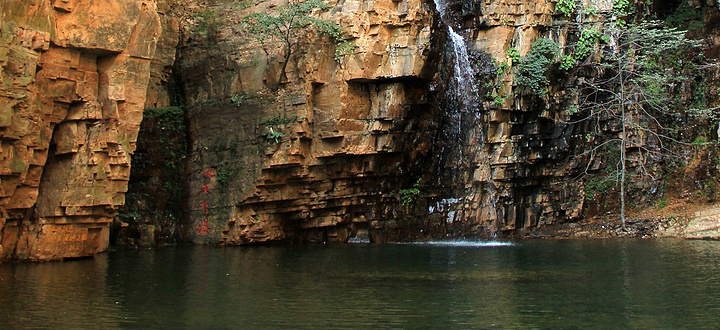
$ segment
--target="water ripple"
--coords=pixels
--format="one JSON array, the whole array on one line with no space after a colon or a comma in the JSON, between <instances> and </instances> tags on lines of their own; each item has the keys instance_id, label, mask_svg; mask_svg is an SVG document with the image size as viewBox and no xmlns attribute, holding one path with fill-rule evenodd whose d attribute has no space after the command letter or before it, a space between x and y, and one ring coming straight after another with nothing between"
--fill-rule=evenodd
<instances>
[{"instance_id":1,"label":"water ripple","mask_svg":"<svg viewBox=\"0 0 720 330\"><path fill-rule=\"evenodd\" d=\"M438 246L461 247L494 247L515 246L516 244L511 242L493 241L430 241L426 242L422 242L400 243L397 244L422 245Z\"/></svg>"}]
</instances>

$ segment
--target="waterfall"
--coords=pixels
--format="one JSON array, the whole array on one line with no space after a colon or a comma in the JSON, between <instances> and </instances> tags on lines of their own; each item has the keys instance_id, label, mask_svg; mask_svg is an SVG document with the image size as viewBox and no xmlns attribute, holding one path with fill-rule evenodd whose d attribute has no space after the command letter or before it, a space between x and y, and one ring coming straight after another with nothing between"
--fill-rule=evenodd
<instances>
[{"instance_id":1,"label":"waterfall","mask_svg":"<svg viewBox=\"0 0 720 330\"><path fill-rule=\"evenodd\" d=\"M446 27L449 38L449 44L446 50L451 52L453 68L451 78L445 91L447 103L443 133L444 141L449 148L443 147L441 154L441 167L437 170L442 171L453 170L462 171L468 169L469 154L475 154L468 150L468 145L472 144L467 132L472 132L475 127L479 129L477 140L484 145L484 140L482 136L482 130L479 126L480 112L477 81L474 68L470 60L467 46L463 37L454 30L451 16L447 9L449 0L433 0L442 22ZM451 177L460 173L451 173ZM470 146L469 148L475 149L477 146Z\"/></svg>"},{"instance_id":2,"label":"waterfall","mask_svg":"<svg viewBox=\"0 0 720 330\"><path fill-rule=\"evenodd\" d=\"M447 25L448 29L448 33L451 38L454 52L454 78L456 86L456 95L460 98L463 109L460 110L472 111L472 108L475 107L477 89L476 86L477 82L474 76L475 74L473 67L470 62L466 45L464 39L458 34L454 30L450 25Z\"/></svg>"},{"instance_id":3,"label":"waterfall","mask_svg":"<svg viewBox=\"0 0 720 330\"><path fill-rule=\"evenodd\" d=\"M477 95L477 82L474 69L470 62L467 47L462 36L455 32L446 11L447 7L446 0L433 0L440 15L441 20L447 28L453 50L454 59L453 86L449 89L452 94L458 98L459 103L454 112L474 113L477 119L479 112L477 109L478 100ZM456 126L459 126L459 121Z\"/></svg>"},{"instance_id":4,"label":"waterfall","mask_svg":"<svg viewBox=\"0 0 720 330\"><path fill-rule=\"evenodd\" d=\"M464 204L474 201L482 203L483 196L487 198L494 217L495 232L498 228L498 213L496 196L496 188L493 181L489 158L485 151L485 138L481 124L481 100L478 94L479 85L474 67L471 62L465 40L453 27L452 19L447 11L448 0L433 0L441 20L446 27L453 54L453 71L450 83L446 92L448 107L446 115L448 120L444 134L446 140L451 146L450 150L443 149L441 163L445 163L439 171L457 170L449 175L457 177L464 171L470 171L471 181L474 167L480 167L485 174L484 179L487 183L487 195L482 194L482 189L466 182L457 182L464 190L461 198L451 198L443 200L439 204L454 204L446 206L453 209L462 209ZM448 214L448 222L452 223L456 212L451 210ZM455 203L446 203L451 200Z\"/></svg>"},{"instance_id":5,"label":"waterfall","mask_svg":"<svg viewBox=\"0 0 720 330\"><path fill-rule=\"evenodd\" d=\"M442 159L447 166L458 168L467 167L463 164L464 156L463 147L468 139L463 135L463 126L468 127L464 121L471 120L475 122L480 118L478 91L474 68L470 61L467 46L463 37L454 30L451 18L447 12L448 0L433 0L441 20L446 27L451 46L447 50L452 50L453 72L446 93L448 104L446 115L447 122L444 129L444 139L453 147L447 150L443 147ZM482 130L478 136L482 136Z\"/></svg>"}]
</instances>

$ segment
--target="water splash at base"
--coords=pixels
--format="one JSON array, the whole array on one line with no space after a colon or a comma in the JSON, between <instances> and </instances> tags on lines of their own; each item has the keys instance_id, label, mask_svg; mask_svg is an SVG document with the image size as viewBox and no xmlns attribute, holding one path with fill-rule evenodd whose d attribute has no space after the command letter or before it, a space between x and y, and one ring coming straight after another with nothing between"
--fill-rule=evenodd
<instances>
[{"instance_id":1,"label":"water splash at base","mask_svg":"<svg viewBox=\"0 0 720 330\"><path fill-rule=\"evenodd\" d=\"M399 244L415 245L434 246L461 247L499 247L516 246L516 243L509 242L495 241L429 241L427 242L396 243Z\"/></svg>"}]
</instances>

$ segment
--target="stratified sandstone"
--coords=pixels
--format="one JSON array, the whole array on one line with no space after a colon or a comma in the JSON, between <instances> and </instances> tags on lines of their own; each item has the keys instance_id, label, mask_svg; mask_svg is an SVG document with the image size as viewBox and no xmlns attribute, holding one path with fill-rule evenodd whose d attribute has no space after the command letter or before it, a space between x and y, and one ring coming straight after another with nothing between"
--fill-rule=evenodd
<instances>
[{"instance_id":1,"label":"stratified sandstone","mask_svg":"<svg viewBox=\"0 0 720 330\"><path fill-rule=\"evenodd\" d=\"M273 12L287 0L250 1L114 0L99 3L86 0L23 1L0 0L3 9L0 42L0 258L47 260L91 255L107 248L108 225L124 198L143 108L168 107L175 95L172 67L179 37L178 90L182 91L189 140L188 161L151 156L145 158L177 162L177 169L188 169L187 182L172 182L187 187L187 216L175 226L174 219L137 219L144 235L139 244L151 244L156 231L170 241L176 231L182 240L210 244L242 244L284 241L345 241L353 237L378 241L469 235L487 235L575 220L601 209L585 193L585 184L578 175L601 170L603 156L591 161L585 152L596 146L585 123L567 121L568 91L583 77L554 76L546 98L531 98L507 76L496 72L500 62L512 63L506 51L513 47L524 56L538 37L549 37L562 46L573 44L579 24L590 20L579 8L610 11L612 1L579 0L578 16L570 19L555 11L555 1L511 0L489 1L449 1L447 17L441 23L433 1L411 0L365 0L329 1L333 8L312 13L318 18L340 24L344 36L356 46L352 54L336 57L334 41L309 30L284 67L282 42L270 39L259 41L242 22L250 13ZM459 99L469 97L452 91L454 57L447 25L462 35L468 47L475 84L470 110L458 111ZM597 133L617 137L618 120L604 118ZM708 21L717 20L717 6L692 0ZM665 16L681 2L674 2L652 9ZM143 173L157 180L158 167ZM180 22L165 16L170 11L183 18ZM640 138L630 147L637 151L644 141ZM656 189L659 183L647 182L646 189ZM154 221L167 221L161 231ZM708 54L717 54L717 47L709 46ZM490 96L513 95L498 101ZM707 40L715 40L718 33L709 33ZM161 191L164 199L173 192Z\"/></svg>"},{"instance_id":2,"label":"stratified sandstone","mask_svg":"<svg viewBox=\"0 0 720 330\"><path fill-rule=\"evenodd\" d=\"M356 235L378 241L465 234L487 234L556 220L577 219L582 213L583 192L560 170L549 171L568 154L569 144L561 141L574 134L573 127L553 127L549 115L509 101L501 106L478 105L479 114L453 114L452 95L445 91L452 76L452 49L432 2L388 1L347 1L319 17L339 23L356 46L354 54L336 61L329 40L323 40L294 55L286 73L288 80L277 93L264 88L276 80L282 58L279 43L260 43L244 31L240 18L252 12L270 11L283 2L263 2L242 11L225 5L204 8L217 14L218 33L208 37L219 46L211 49L189 35L180 62L187 99L192 149L189 218L184 231L186 238L199 243L241 244L284 240L343 241ZM468 39L474 60L487 63L487 76L494 74L495 59L505 59L505 51L513 46L525 54L534 40L551 28L564 32L563 24L554 25L553 2L503 1L475 4L452 2L449 22ZM410 188L419 181L423 198L403 204L403 189ZM512 80L508 78L500 88L512 90ZM267 125L269 119L287 119L280 124ZM265 138L275 131L283 133L280 138ZM447 131L459 131L450 140Z\"/></svg>"},{"instance_id":3,"label":"stratified sandstone","mask_svg":"<svg viewBox=\"0 0 720 330\"><path fill-rule=\"evenodd\" d=\"M416 0L388 1L345 1L330 12L318 13L320 18L340 23L345 34L357 47L352 55L336 60L332 41L328 37L316 36L292 57L286 73L288 82L276 92L268 88L279 76L282 45L276 42L259 43L242 25L241 18L249 13L272 10L283 2L263 2L241 11L232 5L219 5L203 9L217 13L218 32L208 37L212 46L190 30L179 63L187 101L191 146L189 198L190 216L182 231L186 239L199 243L243 244L285 240L345 241L352 236L385 226L400 207L397 192L403 186L410 186L419 178L418 163L428 152L437 129L438 113L432 112L427 92L434 78L427 64L431 53L433 13L428 4ZM281 132L282 136L272 139L271 132Z\"/></svg>"},{"instance_id":4,"label":"stratified sandstone","mask_svg":"<svg viewBox=\"0 0 720 330\"><path fill-rule=\"evenodd\" d=\"M123 203L130 169L130 155L134 150L158 40L162 34L162 24L154 1L126 0L111 0L100 3L86 0L3 0L0 33L0 123L1 168L0 199L0 260L11 258L19 259L48 260L91 255L106 250L108 243L108 225L114 215L114 209Z\"/></svg>"},{"instance_id":5,"label":"stratified sandstone","mask_svg":"<svg viewBox=\"0 0 720 330\"><path fill-rule=\"evenodd\" d=\"M598 200L589 205L581 175L599 171L605 156L589 159L588 152L600 142L588 138L589 123L568 121L566 90L578 83L579 77L551 77L552 83L545 98L532 98L514 84L511 74L499 75L496 70L501 62L512 63L506 51L514 47L524 56L539 37L551 38L562 47L575 42L579 20L587 24L593 19L579 14L586 8L610 13L613 1L578 1L577 17L568 18L555 11L555 1L512 0L490 1L449 1L446 23L441 22L432 1L357 0L332 3L333 9L314 15L338 23L357 48L352 55L334 60L331 40L313 34L292 57L280 85L276 86L282 65L282 44L276 40L257 41L241 20L252 12L271 12L286 1L262 1L243 6L219 2L206 6L191 7L194 14L188 17L178 65L186 99L190 141L189 216L180 227L182 238L198 243L241 244L296 240L344 241L353 236L378 241L469 235L487 235L577 220L603 209ZM456 111L457 98L466 97L448 91L454 68L452 49L445 24L451 25L466 40L479 92L471 112ZM605 118L598 126L605 136L617 136L618 119ZM657 182L632 177L649 190L657 188ZM406 198L416 182L420 192L416 198ZM491 95L513 95L500 102L493 102ZM630 155L630 167L637 165L637 154ZM677 2L664 9L663 15L677 7ZM706 14L718 10L702 5ZM197 32L201 26L211 33Z\"/></svg>"}]
</instances>

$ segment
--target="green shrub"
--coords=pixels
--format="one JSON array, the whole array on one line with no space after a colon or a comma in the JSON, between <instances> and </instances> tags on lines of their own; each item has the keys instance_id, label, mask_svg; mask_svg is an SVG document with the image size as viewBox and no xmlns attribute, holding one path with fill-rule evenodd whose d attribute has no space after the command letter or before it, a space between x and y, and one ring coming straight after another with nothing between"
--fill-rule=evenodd
<instances>
[{"instance_id":1,"label":"green shrub","mask_svg":"<svg viewBox=\"0 0 720 330\"><path fill-rule=\"evenodd\" d=\"M355 50L358 46L353 43L346 40L341 40L336 43L334 58L338 63L342 61L345 57L354 54Z\"/></svg>"},{"instance_id":2,"label":"green shrub","mask_svg":"<svg viewBox=\"0 0 720 330\"><path fill-rule=\"evenodd\" d=\"M208 10L201 13L196 16L196 23L195 27L194 32L206 38L211 37L218 33L220 26L220 21L218 20L218 16L216 12L212 10Z\"/></svg>"},{"instance_id":3,"label":"green shrub","mask_svg":"<svg viewBox=\"0 0 720 330\"><path fill-rule=\"evenodd\" d=\"M665 22L668 26L691 31L696 30L702 29L703 25L703 20L702 11L692 8L687 2L683 1L673 13L667 16Z\"/></svg>"},{"instance_id":4,"label":"green shrub","mask_svg":"<svg viewBox=\"0 0 720 330\"><path fill-rule=\"evenodd\" d=\"M624 17L629 15L633 12L633 8L632 5L629 0L614 0L613 3L613 14L614 14L619 17Z\"/></svg>"},{"instance_id":5,"label":"green shrub","mask_svg":"<svg viewBox=\"0 0 720 330\"><path fill-rule=\"evenodd\" d=\"M510 64L506 62L502 62L498 67L496 74L499 76L510 72Z\"/></svg>"},{"instance_id":6,"label":"green shrub","mask_svg":"<svg viewBox=\"0 0 720 330\"><path fill-rule=\"evenodd\" d=\"M555 9L556 11L561 13L565 16L569 18L570 18L575 10L577 2L576 0L560 0L555 4Z\"/></svg>"},{"instance_id":7,"label":"green shrub","mask_svg":"<svg viewBox=\"0 0 720 330\"><path fill-rule=\"evenodd\" d=\"M575 50L575 58L577 61L581 61L585 59L593 53L596 45L599 41L601 37L602 33L597 29L583 29L581 33L580 37L576 45Z\"/></svg>"},{"instance_id":8,"label":"green shrub","mask_svg":"<svg viewBox=\"0 0 720 330\"><path fill-rule=\"evenodd\" d=\"M419 188L420 183L422 179L418 179L415 183L412 188L400 190L401 203L402 205L406 205L415 203L418 197L420 196L421 192Z\"/></svg>"},{"instance_id":9,"label":"green shrub","mask_svg":"<svg viewBox=\"0 0 720 330\"><path fill-rule=\"evenodd\" d=\"M607 177L594 177L585 181L585 192L586 198L591 199L607 194L612 187L614 183Z\"/></svg>"},{"instance_id":10,"label":"green shrub","mask_svg":"<svg viewBox=\"0 0 720 330\"><path fill-rule=\"evenodd\" d=\"M231 97L231 101L238 107L239 107L243 104L247 97L245 96L247 95L236 95Z\"/></svg>"},{"instance_id":11,"label":"green shrub","mask_svg":"<svg viewBox=\"0 0 720 330\"><path fill-rule=\"evenodd\" d=\"M566 55L562 55L560 62L559 70L560 69L566 71L567 71L573 68L575 63L575 58L572 56Z\"/></svg>"},{"instance_id":12,"label":"green shrub","mask_svg":"<svg viewBox=\"0 0 720 330\"><path fill-rule=\"evenodd\" d=\"M542 97L546 94L546 90L549 85L549 81L546 75L550 67L554 62L559 50L559 45L550 39L542 38L534 42L530 52L526 57L522 58L517 67L514 79L518 86L529 88L534 95Z\"/></svg>"},{"instance_id":13,"label":"green shrub","mask_svg":"<svg viewBox=\"0 0 720 330\"><path fill-rule=\"evenodd\" d=\"M694 145L702 145L707 143L707 139L703 135L700 135L696 136L694 140L693 140L691 144Z\"/></svg>"},{"instance_id":14,"label":"green shrub","mask_svg":"<svg viewBox=\"0 0 720 330\"><path fill-rule=\"evenodd\" d=\"M505 52L507 56L511 58L514 63L519 62L521 58L520 52L514 47L511 47Z\"/></svg>"}]
</instances>

